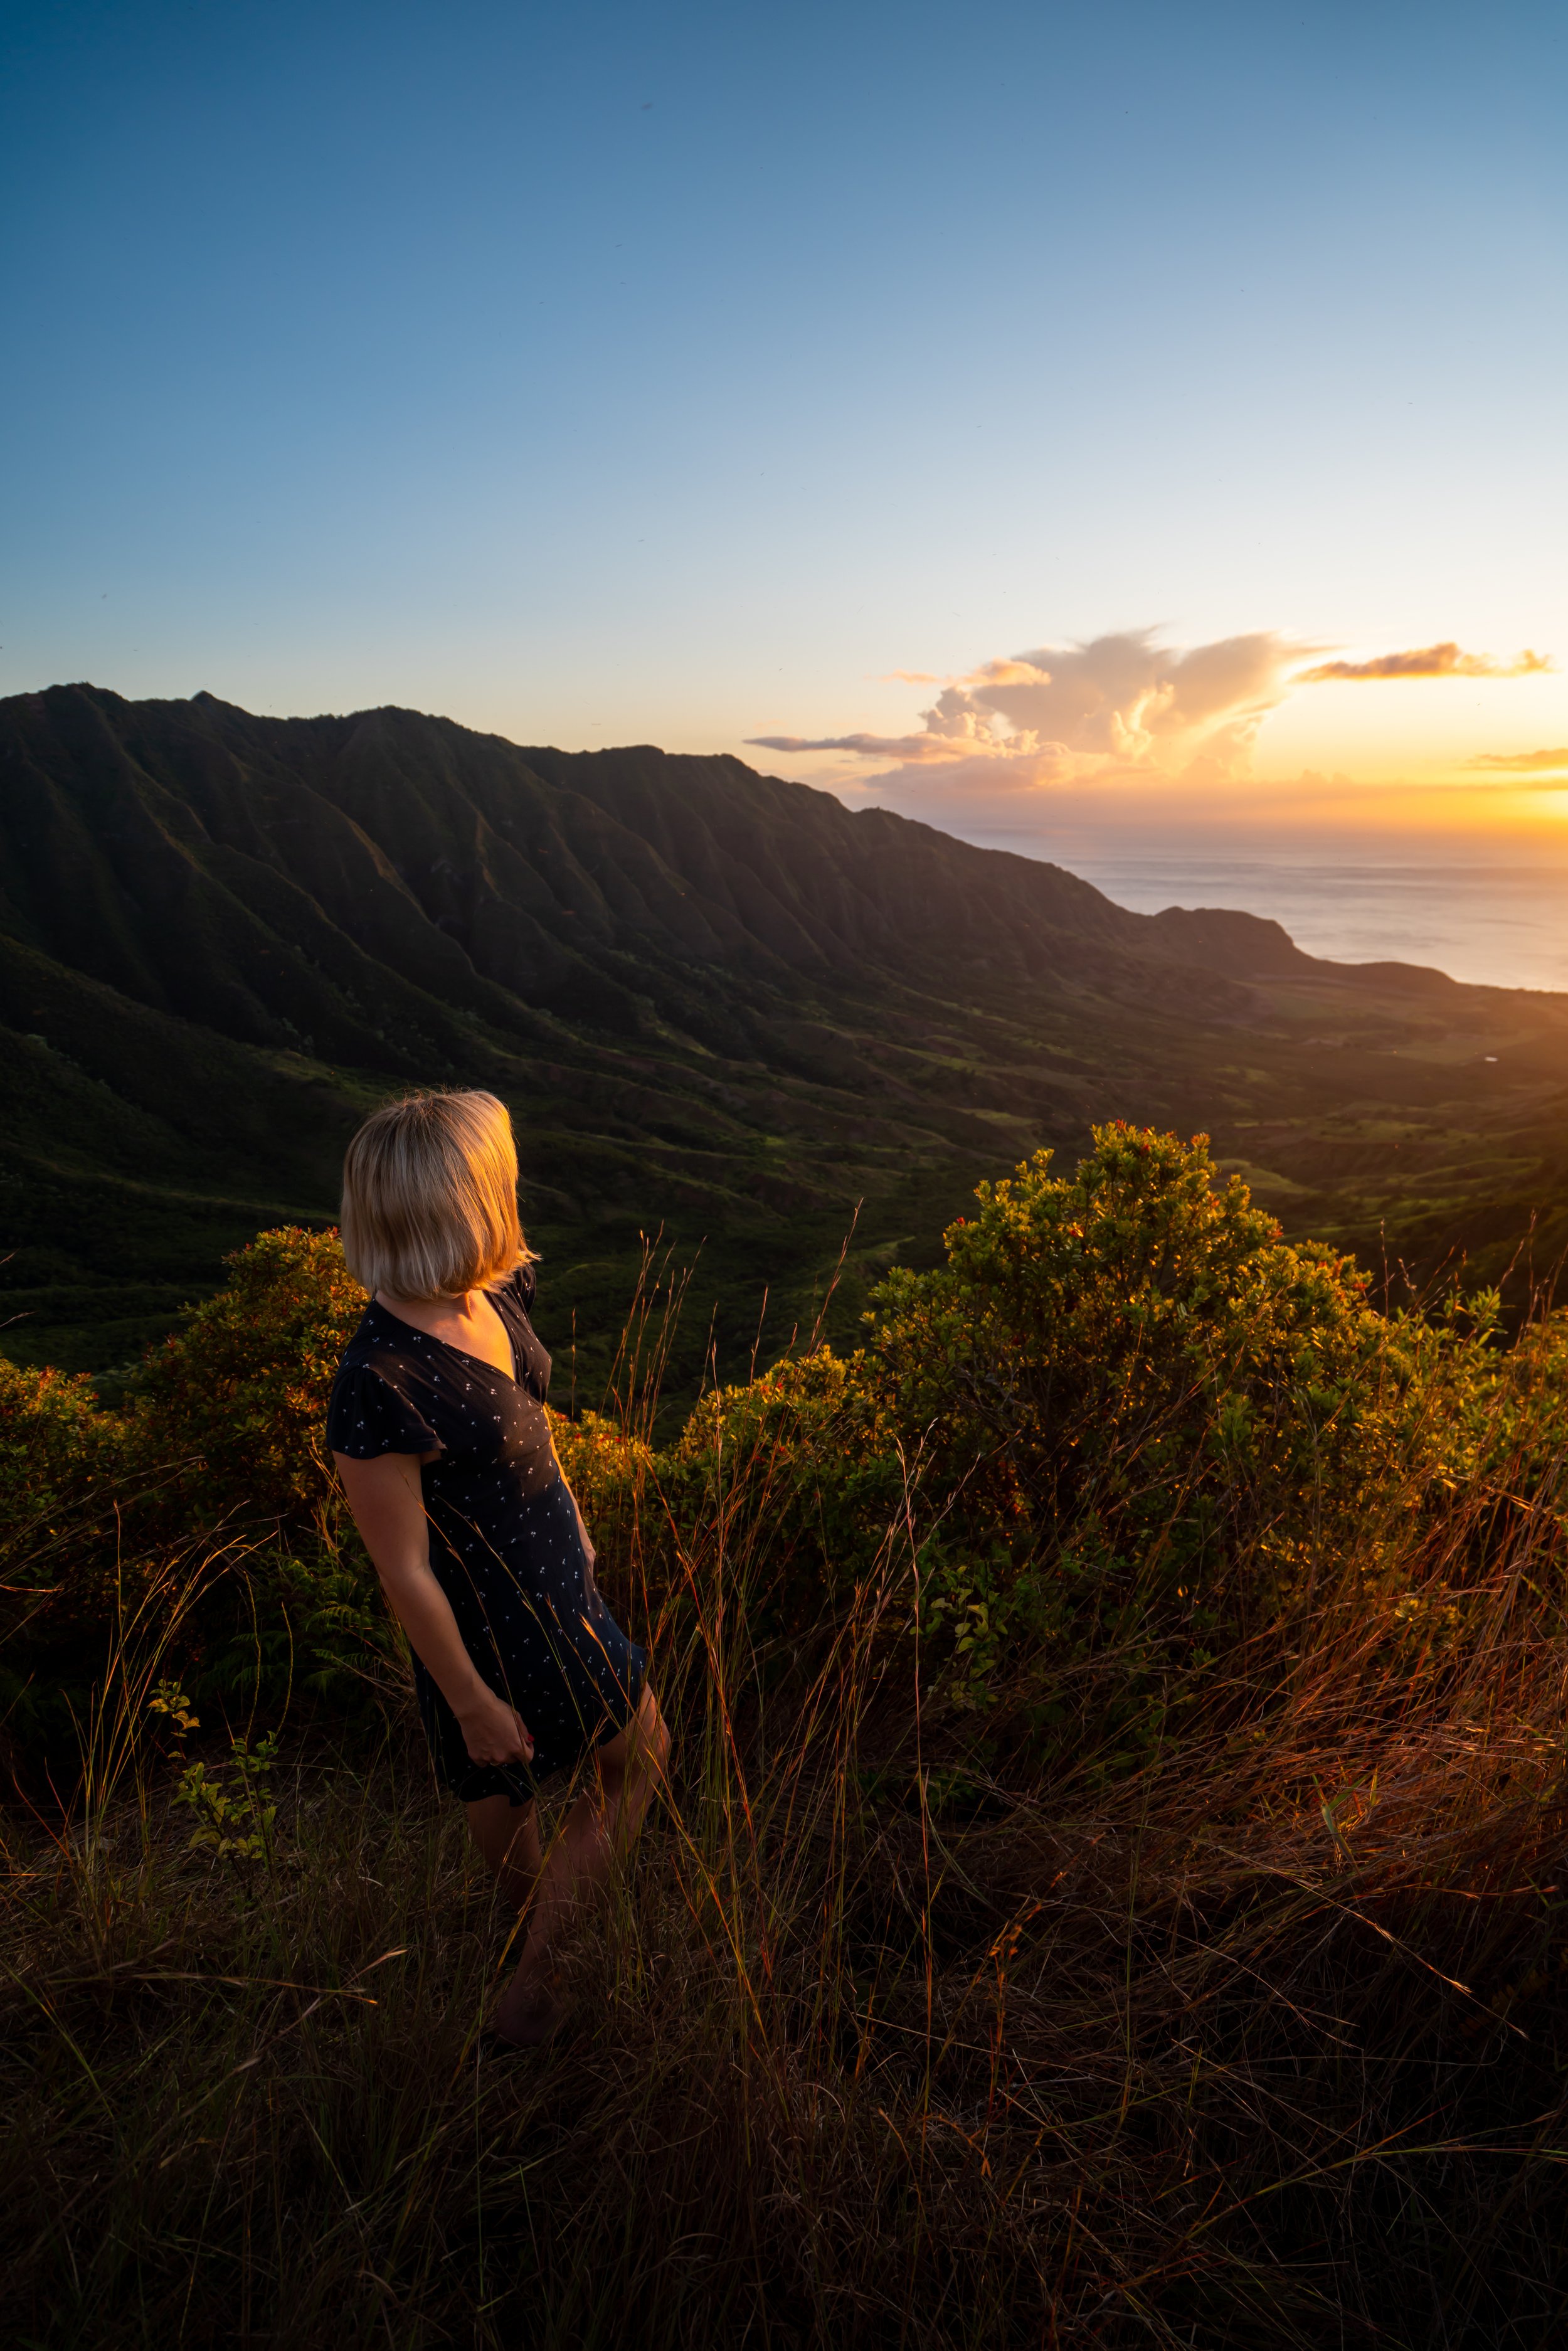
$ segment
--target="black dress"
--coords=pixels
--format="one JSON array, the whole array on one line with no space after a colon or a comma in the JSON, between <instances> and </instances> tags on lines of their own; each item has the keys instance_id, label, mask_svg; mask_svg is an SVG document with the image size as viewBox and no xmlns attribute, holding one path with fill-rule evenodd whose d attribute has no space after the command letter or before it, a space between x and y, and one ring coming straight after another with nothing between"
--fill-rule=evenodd
<instances>
[{"instance_id":1,"label":"black dress","mask_svg":"<svg viewBox=\"0 0 1568 2351\"><path fill-rule=\"evenodd\" d=\"M503 1792L517 1804L530 1800L536 1782L578 1762L590 1748L627 1726L640 1700L648 1658L614 1624L594 1582L593 1559L555 1455L544 1410L551 1364L528 1319L535 1285L529 1267L487 1292L509 1335L517 1377L418 1330L372 1301L341 1360L328 1410L329 1448L359 1460L387 1453L439 1454L421 1469L433 1570L451 1605L465 1646L484 1681L518 1712L536 1743L531 1767L478 1765L470 1759L455 1715L422 1663L414 1661L419 1705L438 1776L465 1802Z\"/></svg>"}]
</instances>

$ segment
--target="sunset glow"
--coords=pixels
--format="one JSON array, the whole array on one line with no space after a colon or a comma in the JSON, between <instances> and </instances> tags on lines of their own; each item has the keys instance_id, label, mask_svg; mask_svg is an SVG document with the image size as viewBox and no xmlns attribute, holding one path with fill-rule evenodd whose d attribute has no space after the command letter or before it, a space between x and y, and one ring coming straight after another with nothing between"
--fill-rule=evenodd
<instances>
[{"instance_id":1,"label":"sunset glow","mask_svg":"<svg viewBox=\"0 0 1568 2351\"><path fill-rule=\"evenodd\" d=\"M1508 7L1484 43L1453 13L1033 8L754 11L333 6L222 11L72 4L29 18L1 99L12 360L1 395L15 468L0 561L0 691L88 677L131 696L210 692L262 712L412 705L528 742L715 751L1049 857L1099 841L1353 842L1430 857L1565 839L1568 625L1560 558L1568 494L1560 12Z\"/></svg>"},{"instance_id":2,"label":"sunset glow","mask_svg":"<svg viewBox=\"0 0 1568 2351\"><path fill-rule=\"evenodd\" d=\"M754 737L751 747L855 804L887 805L962 832L1040 848L1121 831L1253 835L1415 837L1552 835L1568 811L1568 750L1540 747L1568 729L1568 684L1550 656L1531 650L1510 657L1470 652L1451 642L1412 651L1322 654L1268 632L1190 648L1171 647L1149 631L985 661L969 673L920 680L938 689L906 732ZM895 679L909 693L915 673Z\"/></svg>"}]
</instances>

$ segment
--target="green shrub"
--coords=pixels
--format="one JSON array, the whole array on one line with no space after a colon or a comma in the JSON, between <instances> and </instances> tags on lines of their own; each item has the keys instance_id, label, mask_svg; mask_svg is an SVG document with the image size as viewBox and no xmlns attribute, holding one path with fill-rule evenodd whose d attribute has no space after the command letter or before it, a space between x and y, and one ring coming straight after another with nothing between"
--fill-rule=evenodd
<instances>
[{"instance_id":1,"label":"green shrub","mask_svg":"<svg viewBox=\"0 0 1568 2351\"><path fill-rule=\"evenodd\" d=\"M1131 1753L1246 1648L1247 1673L1265 1676L1290 1654L1290 1625L1311 1604L1347 1599L1399 1646L1465 1638L1467 1585L1485 1579L1511 1527L1531 1529L1537 1593L1548 1593L1565 1528L1558 1493L1568 1412L1568 1314L1548 1318L1504 1349L1491 1297L1425 1313L1379 1314L1351 1260L1315 1245L1288 1246L1239 1182L1218 1183L1205 1143L1107 1126L1071 1176L1054 1176L1049 1153L977 1193L977 1212L950 1228L941 1269L893 1274L874 1295L865 1350L846 1357L823 1348L705 1396L662 1450L609 1418L549 1416L559 1458L581 1502L613 1604L686 1611L721 1591L781 1661L846 1621L852 1603L878 1577L877 1637L915 1629L955 1707L1082 1730L1088 1713ZM283 1228L234 1254L226 1285L153 1353L123 1416L99 1409L86 1381L0 1365L0 1541L7 1541L10 1690L92 1669L126 1575L178 1550L225 1562L182 1636L193 1689L305 1684L340 1698L399 1661L398 1645L340 1497L323 1440L329 1384L364 1304L333 1235Z\"/></svg>"},{"instance_id":2,"label":"green shrub","mask_svg":"<svg viewBox=\"0 0 1568 2351\"><path fill-rule=\"evenodd\" d=\"M866 1376L863 1357L843 1358L824 1345L800 1359L783 1359L751 1382L714 1389L699 1400L674 1443L655 1463L663 1504L678 1530L702 1529L707 1551L746 1566L747 1603L762 1630L795 1635L830 1622L901 1536L904 1480L898 1435L881 1392Z\"/></svg>"},{"instance_id":3,"label":"green shrub","mask_svg":"<svg viewBox=\"0 0 1568 2351\"><path fill-rule=\"evenodd\" d=\"M596 1528L608 1520L623 1525L639 1495L653 1456L647 1445L622 1431L617 1424L599 1413L586 1412L574 1421L547 1406L547 1416L557 1458L586 1518Z\"/></svg>"},{"instance_id":4,"label":"green shrub","mask_svg":"<svg viewBox=\"0 0 1568 2351\"><path fill-rule=\"evenodd\" d=\"M363 1310L364 1295L348 1274L337 1236L286 1228L264 1234L230 1258L226 1285L191 1312L183 1328L152 1351L123 1414L99 1408L87 1380L0 1364L0 1541L6 1548L6 1642L0 1686L16 1721L52 1740L66 1732L88 1683L104 1672L120 1617L152 1577L201 1585L201 1599L183 1615L177 1657L193 1692L227 1706L301 1684L345 1701L397 1666L397 1640L340 1501L323 1439L327 1401L340 1355Z\"/></svg>"},{"instance_id":5,"label":"green shrub","mask_svg":"<svg viewBox=\"0 0 1568 2351\"><path fill-rule=\"evenodd\" d=\"M115 1613L116 1582L123 1573L122 1519L134 1492L130 1431L121 1417L99 1406L87 1377L20 1367L0 1357L0 1711L11 1735L25 1743L43 1729L68 1721L68 1685L85 1656L96 1659Z\"/></svg>"},{"instance_id":6,"label":"green shrub","mask_svg":"<svg viewBox=\"0 0 1568 2351\"><path fill-rule=\"evenodd\" d=\"M1006 1631L1065 1641L1071 1653L1153 1641L1168 1667L1167 1636L1180 1636L1184 1671L1208 1665L1219 1641L1256 1628L1342 1573L1352 1553L1364 1578L1406 1552L1424 1505L1492 1442L1498 1366L1490 1301L1470 1314L1382 1316L1366 1303L1366 1279L1348 1259L1312 1244L1288 1246L1238 1178L1218 1186L1205 1137L1192 1142L1112 1124L1070 1178L1052 1176L1049 1152L977 1193L977 1213L948 1228L946 1266L929 1273L894 1272L873 1295L872 1357L886 1384L908 1450L928 1458L927 1482L948 1494L973 1555L945 1569L936 1594L972 1658L998 1656Z\"/></svg>"},{"instance_id":7,"label":"green shrub","mask_svg":"<svg viewBox=\"0 0 1568 2351\"><path fill-rule=\"evenodd\" d=\"M0 1356L0 1543L8 1550L52 1541L61 1534L111 1516L126 1476L128 1432L123 1419L99 1406L89 1378L52 1370L23 1368Z\"/></svg>"},{"instance_id":8,"label":"green shrub","mask_svg":"<svg viewBox=\"0 0 1568 2351\"><path fill-rule=\"evenodd\" d=\"M230 1517L281 1519L325 1536L340 1525L338 1489L323 1440L327 1404L340 1358L365 1308L365 1294L348 1271L337 1233L287 1228L263 1233L225 1260L232 1270L223 1288L192 1311L184 1327L148 1355L137 1413L140 1439L149 1458L199 1464L184 1486L190 1507L205 1523Z\"/></svg>"}]
</instances>

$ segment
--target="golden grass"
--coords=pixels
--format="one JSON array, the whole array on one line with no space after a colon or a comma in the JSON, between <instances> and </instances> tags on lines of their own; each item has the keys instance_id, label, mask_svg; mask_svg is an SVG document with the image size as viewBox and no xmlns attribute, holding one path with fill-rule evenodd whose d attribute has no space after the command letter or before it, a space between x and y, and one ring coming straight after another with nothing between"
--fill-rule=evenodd
<instances>
[{"instance_id":1,"label":"golden grass","mask_svg":"<svg viewBox=\"0 0 1568 2351\"><path fill-rule=\"evenodd\" d=\"M974 1716L944 1699L910 1630L910 1529L893 1526L877 1571L838 1621L788 1655L753 1641L761 1550L736 1554L725 1510L682 1535L677 1583L657 1596L661 1687L680 1736L675 1784L603 1917L571 1949L574 2024L549 2052L496 2062L476 2043L510 1935L402 1712L340 1750L319 1719L293 1729L268 1863L198 1853L148 1705L183 1593L166 1581L125 1626L69 1806L10 1818L4 1934L0 2237L11 2340L30 2346L516 2346L1547 2343L1563 2306L1559 2210L1568 2119L1561 2075L1565 1649L1539 1590L1546 1526L1464 1497L1405 1585L1434 1599L1395 1639L1350 1586L1317 1596L1268 1673L1239 1658L1199 1725L1124 1776L985 1771ZM1465 1639L1446 1636L1443 1596L1465 1583Z\"/></svg>"}]
</instances>

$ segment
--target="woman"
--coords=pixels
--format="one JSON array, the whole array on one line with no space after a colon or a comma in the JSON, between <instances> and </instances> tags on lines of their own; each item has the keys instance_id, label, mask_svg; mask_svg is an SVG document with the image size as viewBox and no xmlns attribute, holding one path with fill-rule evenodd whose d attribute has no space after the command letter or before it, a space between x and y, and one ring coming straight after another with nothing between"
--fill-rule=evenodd
<instances>
[{"instance_id":1,"label":"woman","mask_svg":"<svg viewBox=\"0 0 1568 2351\"><path fill-rule=\"evenodd\" d=\"M411 1097L374 1113L351 1141L345 1163L341 1228L347 1263L372 1298L336 1374L327 1436L358 1527L413 1654L420 1708L438 1779L464 1802L476 1844L518 1908L533 1904L519 1965L494 2019L502 2043L528 2046L547 2039L565 2014L552 1984L552 1955L570 1913L604 1884L612 1855L631 1844L666 1764L670 1740L646 1678L647 1657L614 1624L594 1583L592 1546L556 1457L544 1408L551 1362L532 1331L533 1264L517 1219L516 1149L506 1108L487 1092L464 1092ZM535 1783L590 1759L594 1769L547 1856L540 1853Z\"/></svg>"}]
</instances>

